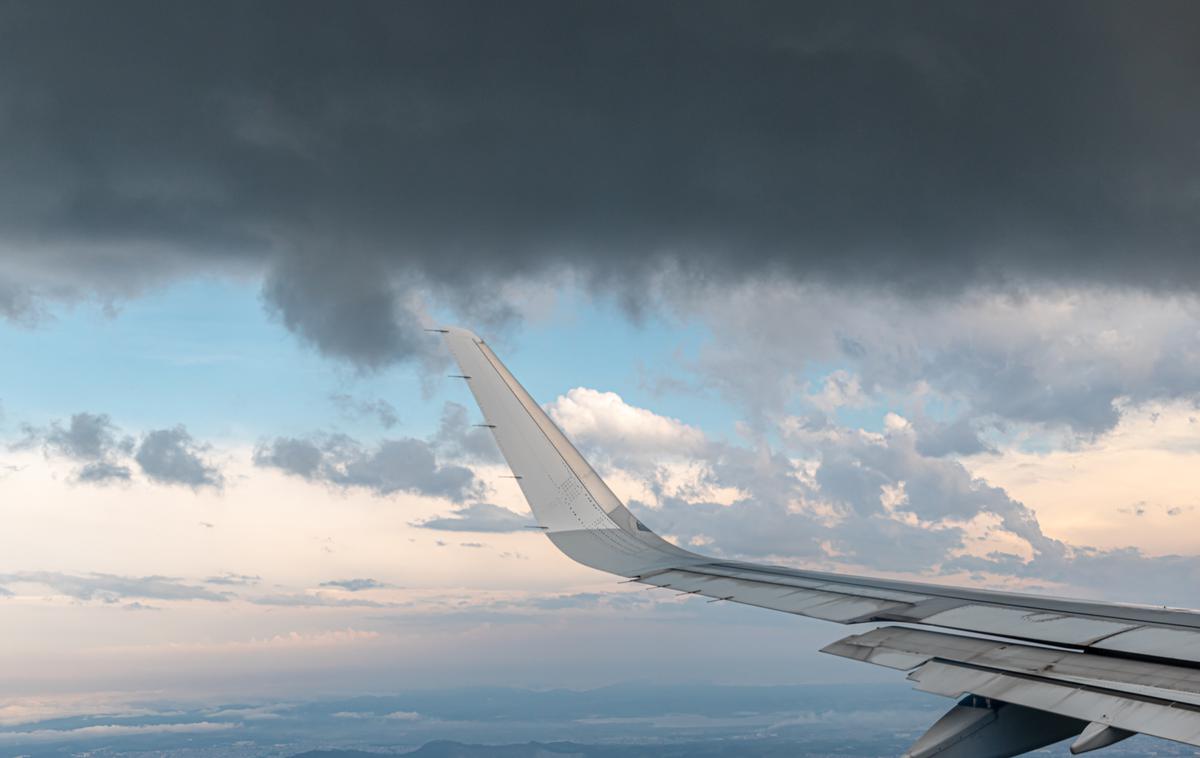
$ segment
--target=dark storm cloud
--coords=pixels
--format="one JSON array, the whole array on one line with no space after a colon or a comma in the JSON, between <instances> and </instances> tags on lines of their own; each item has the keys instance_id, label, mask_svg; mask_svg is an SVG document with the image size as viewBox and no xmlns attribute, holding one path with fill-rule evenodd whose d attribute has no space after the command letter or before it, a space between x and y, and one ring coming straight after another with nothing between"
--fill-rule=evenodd
<instances>
[{"instance_id":1,"label":"dark storm cloud","mask_svg":"<svg viewBox=\"0 0 1200 758\"><path fill-rule=\"evenodd\" d=\"M1186 2L857 3L539 2L183 3L7 3L0 7L0 136L12 148L0 156L1 313L30 319L40 296L125 295L165 277L212 269L265 271L264 299L287 327L325 352L369 368L427 353L412 292L423 287L464 310L504 318L496 284L527 274L572 270L615 286L633 303L646 275L672 267L684 280L766 275L944 293L970 286L1039 281L1192 289L1200 282L1200 149L1200 6Z\"/></svg>"},{"instance_id":2,"label":"dark storm cloud","mask_svg":"<svg viewBox=\"0 0 1200 758\"><path fill-rule=\"evenodd\" d=\"M358 441L344 435L337 434L300 438L279 437L258 446L254 454L254 463L259 466L273 468L313 481L321 481L341 488L361 487L382 495L405 492L460 501L482 494L482 484L468 468L439 461L432 446L423 440L408 438L382 440L373 448L365 448Z\"/></svg>"}]
</instances>

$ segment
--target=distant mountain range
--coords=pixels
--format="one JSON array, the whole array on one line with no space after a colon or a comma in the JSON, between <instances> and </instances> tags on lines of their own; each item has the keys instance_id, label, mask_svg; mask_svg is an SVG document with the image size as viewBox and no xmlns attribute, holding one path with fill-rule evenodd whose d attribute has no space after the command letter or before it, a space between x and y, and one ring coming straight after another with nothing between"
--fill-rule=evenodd
<instances>
[{"instance_id":1,"label":"distant mountain range","mask_svg":"<svg viewBox=\"0 0 1200 758\"><path fill-rule=\"evenodd\" d=\"M899 754L911 743L911 737L896 736L873 739L849 738L829 738L810 741L767 739L738 739L647 745L591 745L572 742L529 743L498 745L469 744L446 740L432 741L413 751L400 753L347 750L315 750L297 754L290 758L381 758L400 755L404 758L889 758ZM1192 756L1194 751L1187 746L1155 741L1110 750L1108 758L1130 758L1148 756ZM1044 751L1049 755L1069 756L1064 743Z\"/></svg>"},{"instance_id":2,"label":"distant mountain range","mask_svg":"<svg viewBox=\"0 0 1200 758\"><path fill-rule=\"evenodd\" d=\"M565 742L488 745L469 744L453 741L433 741L414 751L402 754L405 758L823 758L827 756L841 758L875 758L886 755L894 755L905 747L891 741L875 746L857 744L849 750L844 741L830 739L829 744L800 747L794 742L771 740L731 740L649 745L593 745ZM317 750L299 754L291 758L380 758L389 754L350 750Z\"/></svg>"},{"instance_id":3,"label":"distant mountain range","mask_svg":"<svg viewBox=\"0 0 1200 758\"><path fill-rule=\"evenodd\" d=\"M587 690L533 690L494 687L404 691L362 696L184 705L176 702L142 702L132 713L60 715L25 723L0 725L0 758L70 758L84 754L112 758L518 758L895 758L947 709L948 701L909 689L905 683L777 686L661 685L633 683ZM1105 758L1193 756L1191 747L1138 737L1105 750ZM1044 755L1068 758L1065 743L1047 750Z\"/></svg>"}]
</instances>

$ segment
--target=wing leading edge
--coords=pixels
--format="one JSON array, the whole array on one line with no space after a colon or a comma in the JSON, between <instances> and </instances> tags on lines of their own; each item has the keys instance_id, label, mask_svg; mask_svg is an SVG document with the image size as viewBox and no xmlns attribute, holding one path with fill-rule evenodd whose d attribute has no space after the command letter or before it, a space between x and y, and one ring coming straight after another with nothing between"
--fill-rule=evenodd
<instances>
[{"instance_id":1,"label":"wing leading edge","mask_svg":"<svg viewBox=\"0 0 1200 758\"><path fill-rule=\"evenodd\" d=\"M993 643L984 651L975 637L892 627L846 638L825 648L824 652L906 670L919 689L964 699L909 750L912 758L1010 757L1077 734L1072 752L1092 751L1139 732L1200 746L1200 612L1185 610L1076 600L829 573L723 560L681 549L653 533L628 510L487 345L469 330L450 327L441 331L540 527L561 551L582 564L653 586L842 623L895 622L991 635L1029 644ZM1040 666L1030 663L1045 655L1058 656Z\"/></svg>"}]
</instances>

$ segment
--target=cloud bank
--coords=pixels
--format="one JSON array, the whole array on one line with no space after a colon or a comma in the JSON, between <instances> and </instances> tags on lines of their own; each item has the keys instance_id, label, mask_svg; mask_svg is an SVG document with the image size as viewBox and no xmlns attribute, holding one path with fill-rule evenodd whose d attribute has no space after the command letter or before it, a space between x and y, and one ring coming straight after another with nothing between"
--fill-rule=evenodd
<instances>
[{"instance_id":1,"label":"cloud bank","mask_svg":"<svg viewBox=\"0 0 1200 758\"><path fill-rule=\"evenodd\" d=\"M77 574L48 571L27 571L0 575L0 581L11 586L19 584L41 586L61 595L83 601L97 600L113 602L128 598L163 600L198 600L224 602L230 599L229 594L186 583L176 578L160 576L135 577L101 573Z\"/></svg>"},{"instance_id":2,"label":"cloud bank","mask_svg":"<svg viewBox=\"0 0 1200 758\"><path fill-rule=\"evenodd\" d=\"M790 416L779 423L777 444L755 436L742 445L704 437L699 445L681 449L669 439L637 456L626 455L624 445L635 429L614 427L601 436L588 423L588 412L556 417L566 433L591 432L591 451L603 474L640 488L630 501L646 525L686 546L731 557L788 562L846 570L922 574L930 578L969 574L977 581L1033 583L1050 582L1113 597L1196 602L1187 582L1162 587L1162 575L1200 577L1200 557L1171 555L1152 557L1134 548L1101 549L1067 543L1046 534L1033 510L1003 490L974 475L959 461L921 451L919 431L901 417L891 414L883 433L826 423L816 428ZM628 406L621 416L640 420L650 439L670 420L601 393L576 393L575 402L592 402L597 410L617 403Z\"/></svg>"}]
</instances>

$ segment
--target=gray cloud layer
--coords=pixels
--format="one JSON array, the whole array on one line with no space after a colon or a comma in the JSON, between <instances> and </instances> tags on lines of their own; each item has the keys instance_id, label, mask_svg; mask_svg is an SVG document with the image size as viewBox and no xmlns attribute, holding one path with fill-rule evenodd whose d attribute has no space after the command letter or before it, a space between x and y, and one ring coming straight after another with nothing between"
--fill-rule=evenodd
<instances>
[{"instance_id":1,"label":"gray cloud layer","mask_svg":"<svg viewBox=\"0 0 1200 758\"><path fill-rule=\"evenodd\" d=\"M327 594L317 593L312 594L300 593L280 594L248 598L249 602L256 605L286 607L362 607L381 608L397 605L394 603L387 603L360 598L333 597Z\"/></svg>"},{"instance_id":2,"label":"gray cloud layer","mask_svg":"<svg viewBox=\"0 0 1200 758\"><path fill-rule=\"evenodd\" d=\"M230 586L246 586L258 584L261 580L261 576L230 573L226 573L216 576L212 576L205 579L204 582L211 585Z\"/></svg>"},{"instance_id":3,"label":"gray cloud layer","mask_svg":"<svg viewBox=\"0 0 1200 758\"><path fill-rule=\"evenodd\" d=\"M132 437L122 436L107 414L75 413L66 425L61 422L53 422L45 429L23 426L24 438L17 446L42 446L47 455L63 456L80 464L76 472L76 479L81 482L98 484L130 481L131 469L119 461L132 453L136 444Z\"/></svg>"},{"instance_id":4,"label":"gray cloud layer","mask_svg":"<svg viewBox=\"0 0 1200 758\"><path fill-rule=\"evenodd\" d=\"M320 587L328 587L345 590L351 592L355 592L367 590L390 588L394 586L388 583L382 582L372 578L357 578L345 580L332 580L321 583Z\"/></svg>"},{"instance_id":5,"label":"gray cloud layer","mask_svg":"<svg viewBox=\"0 0 1200 758\"><path fill-rule=\"evenodd\" d=\"M337 409L346 416L354 418L373 417L384 429L390 429L396 426L400 421L399 414L393 405L381 398L370 400L361 400L345 393L335 393L330 395L330 400Z\"/></svg>"},{"instance_id":6,"label":"gray cloud layer","mask_svg":"<svg viewBox=\"0 0 1200 758\"><path fill-rule=\"evenodd\" d=\"M122 433L107 414L74 413L67 424L57 421L42 429L27 425L22 428L25 437L17 443L18 447L41 446L47 455L64 457L80 464L75 473L75 481L91 484L124 483L132 479L131 463L135 462L146 477L157 483L188 486L194 489L209 487L220 490L224 484L224 478L218 467L204 456L209 446L195 441L182 425L167 429L149 431L138 440Z\"/></svg>"},{"instance_id":7,"label":"gray cloud layer","mask_svg":"<svg viewBox=\"0 0 1200 758\"><path fill-rule=\"evenodd\" d=\"M223 602L230 599L230 595L187 584L176 578L160 576L132 577L100 573L80 574L81 575L44 571L29 571L0 575L0 581L8 584L19 583L45 586L60 594L80 600L102 600L106 602L114 602L126 598L169 600L202 600Z\"/></svg>"},{"instance_id":8,"label":"gray cloud layer","mask_svg":"<svg viewBox=\"0 0 1200 758\"><path fill-rule=\"evenodd\" d=\"M143 439L137 450L135 457L143 472L153 481L169 484L182 484L197 489L203 487L221 488L225 480L216 467L207 462L202 456L207 447L197 443L182 425L167 429L151 431Z\"/></svg>"},{"instance_id":9,"label":"gray cloud layer","mask_svg":"<svg viewBox=\"0 0 1200 758\"><path fill-rule=\"evenodd\" d=\"M1199 282L1200 160L1193 138L1200 129L1199 5L1187 2L841 4L674 2L403 3L219 2L126 2L12 3L0 7L0 139L19 148L0 157L0 312L16 320L36 317L39 297L118 296L193 270L265 271L264 299L290 329L325 352L368 368L428 353L413 292L423 287L478 319L506 314L494 285L514 277L571 269L637 297L646 275L673 266L684 280L763 276L871 285L932 294L1029 280L1194 290Z\"/></svg>"},{"instance_id":10,"label":"gray cloud layer","mask_svg":"<svg viewBox=\"0 0 1200 758\"><path fill-rule=\"evenodd\" d=\"M65 427L59 422L53 422L45 432L43 438L47 448L59 454L81 461L98 461L114 454L131 452L135 443L130 437L119 437L119 433L108 415L82 412L72 415L69 424Z\"/></svg>"},{"instance_id":11,"label":"gray cloud layer","mask_svg":"<svg viewBox=\"0 0 1200 758\"><path fill-rule=\"evenodd\" d=\"M341 487L362 487L384 496L402 491L460 501L482 495L482 485L471 470L462 466L438 461L435 451L429 443L415 438L385 439L372 449L365 448L357 441L344 435L334 434L300 438L279 437L259 446L254 453L254 461L257 466L275 468L292 475Z\"/></svg>"},{"instance_id":12,"label":"gray cloud layer","mask_svg":"<svg viewBox=\"0 0 1200 758\"><path fill-rule=\"evenodd\" d=\"M500 533L521 531L535 525L531 519L502 507L487 503L474 503L457 508L450 516L439 517L416 523L414 526L435 530Z\"/></svg>"},{"instance_id":13,"label":"gray cloud layer","mask_svg":"<svg viewBox=\"0 0 1200 758\"><path fill-rule=\"evenodd\" d=\"M1200 394L1200 300L1115 291L1048 291L1011 294L981 293L917 304L899 296L877 295L868 302L821 288L778 283L705 289L679 294L674 307L701 317L713 336L690 364L704 383L750 413L752 421L798 411L806 392L819 396L826 387L805 387L815 372L835 365L849 371L859 386L858 397L840 398L845 405L860 401L894 406L897 395L930 406L928 414L910 413L921 434L921 449L928 454L965 454L987 447L977 436L986 425L1041 424L1093 435L1111 430L1120 418L1120 403L1196 397ZM822 424L829 408L814 408L813 419Z\"/></svg>"},{"instance_id":14,"label":"gray cloud layer","mask_svg":"<svg viewBox=\"0 0 1200 758\"><path fill-rule=\"evenodd\" d=\"M462 405L454 402L445 402L438 430L431 441L445 455L456 458L489 463L494 463L503 461L492 434L488 429L472 424L471 417L472 412Z\"/></svg>"}]
</instances>

